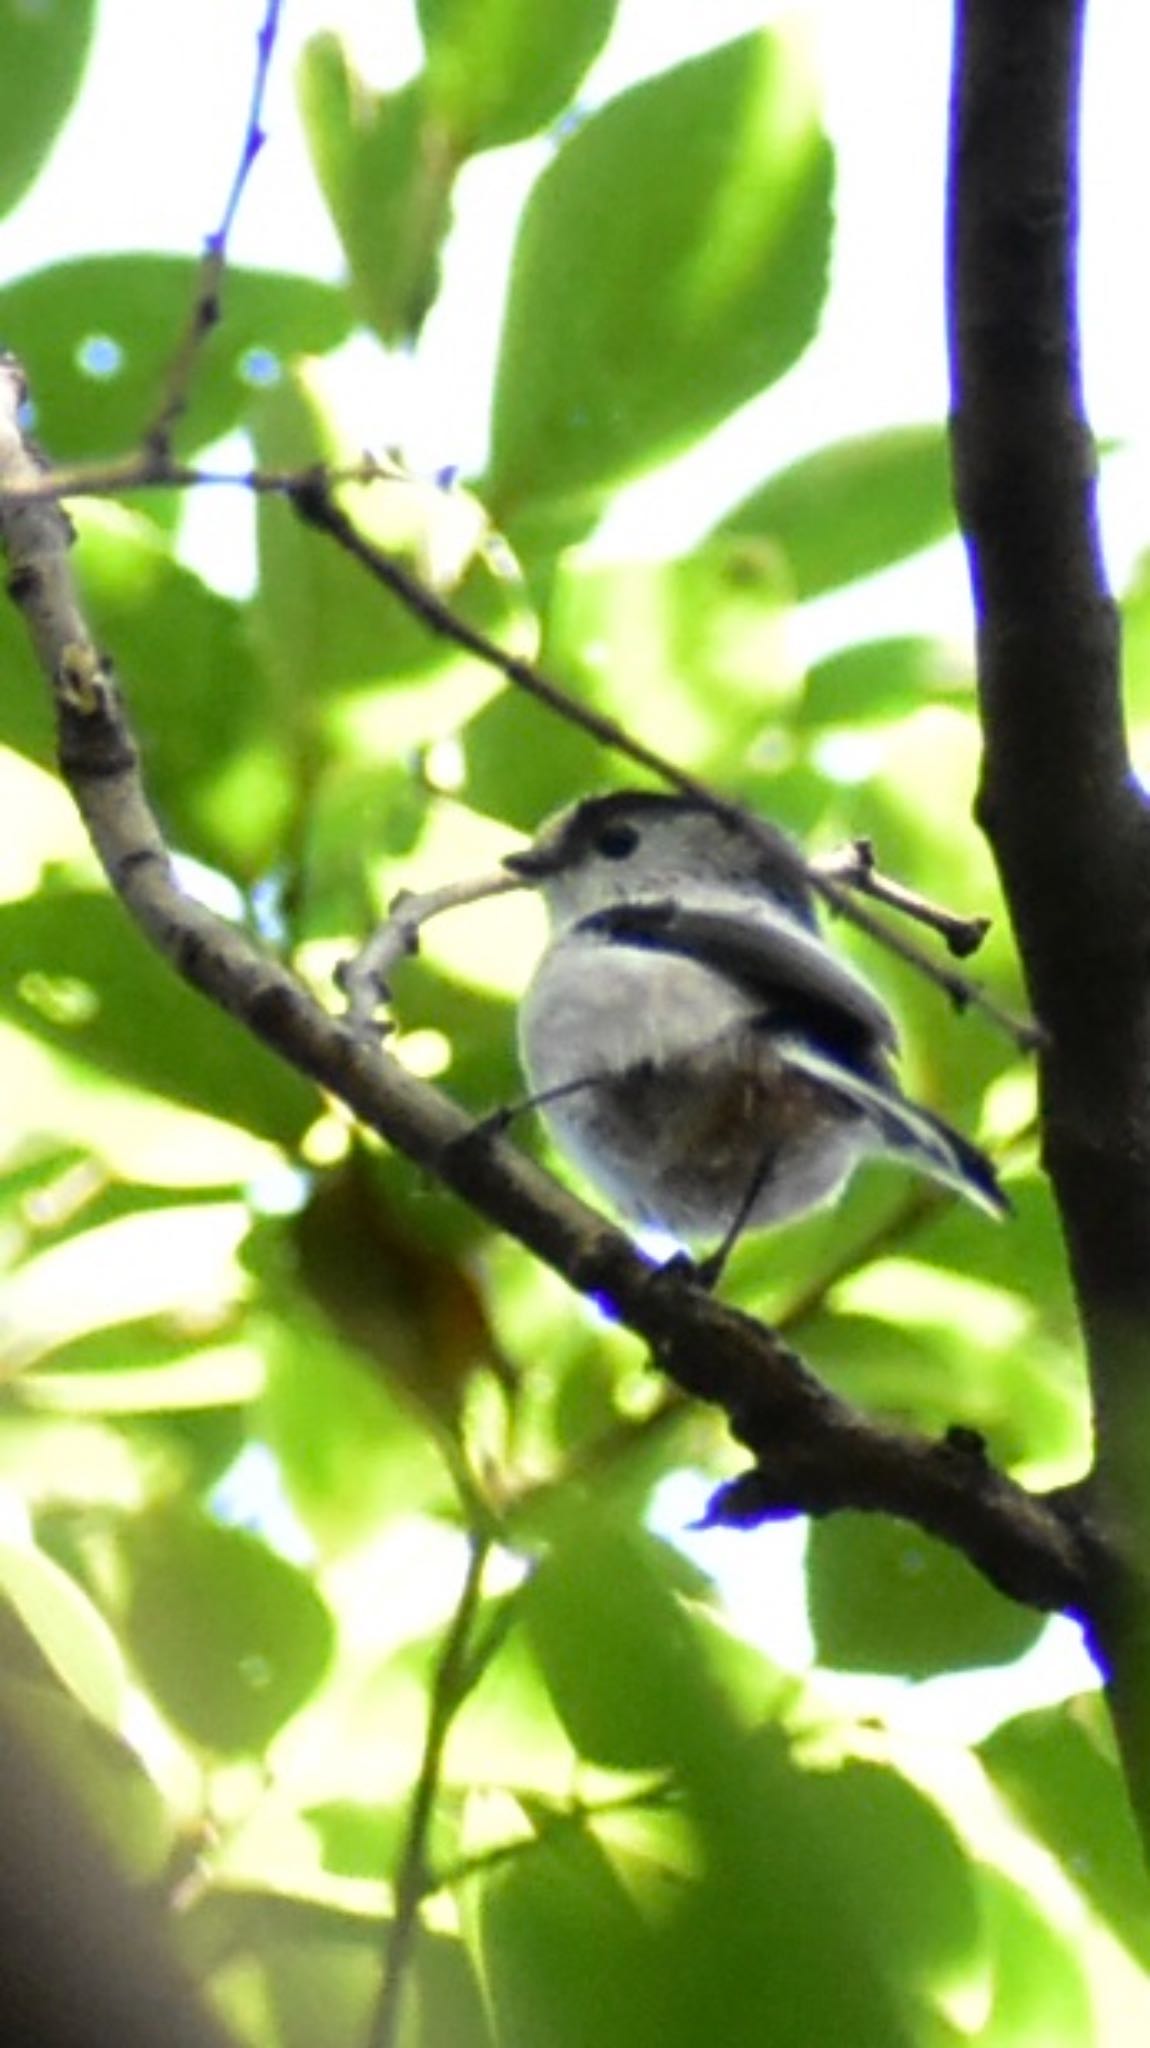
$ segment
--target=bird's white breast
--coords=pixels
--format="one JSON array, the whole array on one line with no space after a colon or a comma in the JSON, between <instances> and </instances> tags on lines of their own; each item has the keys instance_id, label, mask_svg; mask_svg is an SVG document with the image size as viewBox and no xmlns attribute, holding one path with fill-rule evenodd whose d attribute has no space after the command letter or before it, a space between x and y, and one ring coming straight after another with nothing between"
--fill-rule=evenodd
<instances>
[{"instance_id":1,"label":"bird's white breast","mask_svg":"<svg viewBox=\"0 0 1150 2048\"><path fill-rule=\"evenodd\" d=\"M520 1035L524 1063L533 1089L541 1092L587 1076L611 1075L649 1062L659 1067L687 1055L701 1054L727 1031L746 1022L755 1012L750 998L734 981L684 956L624 944L598 935L568 931L549 946L521 1006Z\"/></svg>"}]
</instances>

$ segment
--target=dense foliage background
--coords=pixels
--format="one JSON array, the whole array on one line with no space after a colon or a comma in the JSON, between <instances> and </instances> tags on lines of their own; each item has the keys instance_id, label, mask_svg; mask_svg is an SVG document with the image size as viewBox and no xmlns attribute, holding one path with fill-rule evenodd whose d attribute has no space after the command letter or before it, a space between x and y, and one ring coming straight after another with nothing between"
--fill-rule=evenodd
<instances>
[{"instance_id":1,"label":"dense foliage background","mask_svg":"<svg viewBox=\"0 0 1150 2048\"><path fill-rule=\"evenodd\" d=\"M660 1386L631 1340L340 1116L155 961L104 887L51 771L50 711L15 612L0 611L0 1035L7 1110L0 1152L0 1576L5 1698L145 1885L164 1891L181 1948L243 2041L269 2048L400 2040L426 2048L585 2048L585 2043L1133 2042L1148 2021L1146 1890L1096 1697L1018 1713L1010 1674L1043 1625L902 1525L842 1517L816 1528L805 1561L814 1669L764 1654L787 1563L771 1534L740 1539L740 1627L723 1602L733 1540L676 1541L686 1471L716 1480L739 1465L716 1420ZM842 644L802 664L803 607L933 543L952 525L942 426L914 422L771 469L684 556L622 556L592 539L621 488L693 446L800 359L834 283L833 159L802 39L772 28L656 74L588 111L581 82L613 27L612 0L420 0L424 69L395 95L374 94L334 25L306 48L298 94L317 176L346 254L348 284L235 268L179 434L188 455L238 429L268 469L359 453L338 399L340 351L358 329L413 355L450 263L452 190L474 156L542 134L549 144L516 230L484 473L463 483L396 478L350 499L357 518L486 627L674 756L822 848L868 833L886 869L960 908L995 910L994 874L969 815L978 748L968 656L919 634ZM571 795L620 780L619 764L416 623L271 497L258 502L258 576L249 597L221 594L180 553L184 502L164 493L78 502L78 564L96 632L126 681L157 806L190 879L322 987L392 893L480 870ZM931 1430L967 1423L1027 1483L1069 1481L1087 1462L1088 1422L1056 1221L1035 1161L1031 1075L1010 1042L871 950L864 956L905 1022L908 1083L999 1155L1017 1213L1008 1229L876 1169L834 1210L738 1250L729 1294L781 1326L832 1386ZM140 437L197 288L191 256L117 252L3 281L0 338L28 364L40 438L59 462L118 457ZM442 922L397 984L401 1052L478 1110L515 1096L514 1006L541 934L535 907L512 900ZM0 4L0 199L11 207L36 175L82 79L94 6L34 11ZM911 1679L1001 1666L1000 1725L971 1749L860 1675ZM410 1994L401 2024L376 1999L390 1928L409 1930L423 1898L422 1938L391 1957ZM1001 914L979 970L1005 1001L1022 1002ZM1147 590L1127 595L1134 712L1146 687Z\"/></svg>"}]
</instances>

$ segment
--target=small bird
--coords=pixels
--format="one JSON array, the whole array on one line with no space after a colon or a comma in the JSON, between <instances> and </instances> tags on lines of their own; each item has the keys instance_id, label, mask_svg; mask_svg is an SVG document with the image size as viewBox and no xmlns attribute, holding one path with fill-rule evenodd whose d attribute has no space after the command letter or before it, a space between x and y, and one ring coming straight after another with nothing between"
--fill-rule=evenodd
<instances>
[{"instance_id":1,"label":"small bird","mask_svg":"<svg viewBox=\"0 0 1150 2048\"><path fill-rule=\"evenodd\" d=\"M869 983L824 943L797 848L773 827L763 835L684 796L624 790L583 800L547 821L532 844L503 862L517 879L540 886L553 933L520 1009L520 1049L532 1094L560 1145L624 1215L690 1246L718 1237L718 1247L699 1269L713 1282L742 1231L780 1223L830 1199L867 1154L890 1154L1000 1216L1010 1208L987 1157L937 1115L903 1096L890 1067L898 1036L890 1012Z\"/></svg>"}]
</instances>

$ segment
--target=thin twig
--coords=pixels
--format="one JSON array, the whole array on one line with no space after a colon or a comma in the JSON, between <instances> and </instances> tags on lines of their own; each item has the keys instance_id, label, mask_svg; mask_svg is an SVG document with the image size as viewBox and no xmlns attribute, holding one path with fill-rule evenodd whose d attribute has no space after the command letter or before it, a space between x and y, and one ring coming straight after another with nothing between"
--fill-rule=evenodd
<instances>
[{"instance_id":1,"label":"thin twig","mask_svg":"<svg viewBox=\"0 0 1150 2048\"><path fill-rule=\"evenodd\" d=\"M510 873L502 872L444 885L438 889L419 893L403 890L393 900L386 918L380 922L356 954L337 968L336 983L346 996L348 1020L355 1029L370 1032L379 1028L375 1021L377 1008L390 999L389 977L398 963L418 952L419 934L424 924L443 912L525 887L525 883Z\"/></svg>"},{"instance_id":2,"label":"thin twig","mask_svg":"<svg viewBox=\"0 0 1150 2048\"><path fill-rule=\"evenodd\" d=\"M282 0L267 0L266 13L257 37L257 55L252 91L239 160L218 227L206 240L194 302L183 333L166 372L160 405L141 438L147 452L163 457L167 455L175 426L186 411L196 366L207 339L221 319L221 300L228 255L228 242L249 177L267 138L262 123L269 72L280 23Z\"/></svg>"},{"instance_id":3,"label":"thin twig","mask_svg":"<svg viewBox=\"0 0 1150 2048\"><path fill-rule=\"evenodd\" d=\"M488 1538L472 1535L466 1574L431 1684L422 1757L412 1798L395 1880L393 1914L388 1926L381 1993L368 2038L368 2048L397 2048L409 1975L415 1959L420 1927L420 1906L428 1892L438 1887L428 1865L429 1835L450 1726L467 1690L468 1647L480 1600L483 1572L490 1546Z\"/></svg>"},{"instance_id":4,"label":"thin twig","mask_svg":"<svg viewBox=\"0 0 1150 2048\"><path fill-rule=\"evenodd\" d=\"M935 903L878 872L873 842L868 838L856 838L844 847L812 861L812 868L821 875L857 892L868 895L940 934L954 958L967 958L977 951L991 928L992 920L985 916L963 916Z\"/></svg>"},{"instance_id":5,"label":"thin twig","mask_svg":"<svg viewBox=\"0 0 1150 2048\"><path fill-rule=\"evenodd\" d=\"M315 468L216 470L178 461L167 452L144 448L110 461L51 466L8 495L14 504L32 504L95 496L122 496L153 490L215 488L241 489L260 495L291 497L316 473ZM398 480L392 465L366 453L357 463L325 467L321 473L330 485L371 483Z\"/></svg>"}]
</instances>

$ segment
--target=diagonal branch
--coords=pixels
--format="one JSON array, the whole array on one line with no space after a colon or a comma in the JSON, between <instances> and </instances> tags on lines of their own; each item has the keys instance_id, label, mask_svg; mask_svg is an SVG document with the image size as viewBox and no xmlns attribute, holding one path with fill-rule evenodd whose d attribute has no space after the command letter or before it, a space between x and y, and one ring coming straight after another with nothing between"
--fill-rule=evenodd
<instances>
[{"instance_id":1,"label":"diagonal branch","mask_svg":"<svg viewBox=\"0 0 1150 2048\"><path fill-rule=\"evenodd\" d=\"M130 914L175 971L293 1065L348 1106L363 1122L649 1343L659 1366L687 1393L720 1407L758 1462L745 1487L719 1497L715 1518L738 1520L851 1506L895 1512L956 1544L1002 1589L1041 1608L1092 1614L1099 1577L1091 1534L1057 1497L1033 1497L991 1468L968 1438L937 1444L872 1420L827 1390L773 1331L716 1301L674 1269L659 1269L626 1238L501 1137L483 1129L439 1091L409 1075L384 1049L324 1009L299 979L181 889L142 784L135 741L114 679L91 637L77 599L68 557L72 531L58 504L26 495L41 463L20 429L23 377L12 360L0 361L0 539L10 562L9 590L22 610L55 704L61 767L110 880Z\"/></svg>"}]
</instances>

